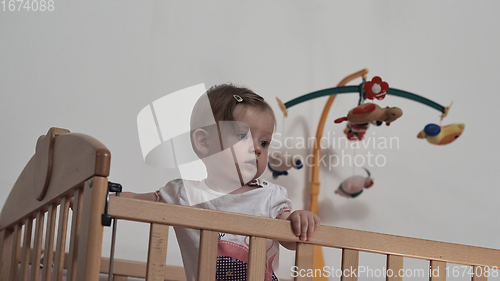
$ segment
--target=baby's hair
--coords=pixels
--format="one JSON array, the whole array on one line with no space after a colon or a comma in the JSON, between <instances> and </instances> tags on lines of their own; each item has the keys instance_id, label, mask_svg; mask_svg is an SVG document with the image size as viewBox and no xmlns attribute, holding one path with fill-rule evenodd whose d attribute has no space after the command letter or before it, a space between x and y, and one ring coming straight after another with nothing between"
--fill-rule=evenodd
<instances>
[{"instance_id":1,"label":"baby's hair","mask_svg":"<svg viewBox=\"0 0 500 281\"><path fill-rule=\"evenodd\" d=\"M221 84L210 87L205 94L201 96L194 106L190 122L191 131L190 135L191 139L191 143L196 154L200 157L193 143L193 132L199 128L205 128L208 126L217 124L218 129L219 127L218 121L236 121L233 115L236 107L239 105L249 108L254 108L270 114L273 119L276 128L276 121L273 110L266 101L262 97L246 87L238 86L231 84ZM232 124L228 129L234 130L238 128L238 124L231 122ZM223 145L221 141L221 150Z\"/></svg>"},{"instance_id":2,"label":"baby's hair","mask_svg":"<svg viewBox=\"0 0 500 281\"><path fill-rule=\"evenodd\" d=\"M209 88L204 96L200 98L194 107L191 119L191 131L205 126L212 122L209 121L235 121L233 114L237 105L254 108L267 112L272 116L276 126L276 121L273 110L266 101L262 97L246 87L238 86L231 84L221 84L219 85L215 85ZM210 104L211 112L206 105L208 102ZM213 116L208 116L213 114Z\"/></svg>"}]
</instances>

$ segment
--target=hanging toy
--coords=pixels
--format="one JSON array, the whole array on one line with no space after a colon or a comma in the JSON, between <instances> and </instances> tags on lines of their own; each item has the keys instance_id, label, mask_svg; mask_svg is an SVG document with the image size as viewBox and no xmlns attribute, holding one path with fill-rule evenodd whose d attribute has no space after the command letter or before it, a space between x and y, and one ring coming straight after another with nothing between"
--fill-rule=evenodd
<instances>
[{"instance_id":1,"label":"hanging toy","mask_svg":"<svg viewBox=\"0 0 500 281\"><path fill-rule=\"evenodd\" d=\"M366 177L358 175L351 176L343 181L334 193L347 198L354 198L358 196L362 193L365 188L369 188L373 185L373 181L370 177L370 173L367 169L363 168L367 173L369 175Z\"/></svg>"},{"instance_id":2,"label":"hanging toy","mask_svg":"<svg viewBox=\"0 0 500 281\"><path fill-rule=\"evenodd\" d=\"M363 86L366 92L366 98L372 100L375 98L378 100L381 100L385 98L387 90L389 89L389 84L381 79L379 76L374 76L371 81L367 81Z\"/></svg>"},{"instance_id":3,"label":"hanging toy","mask_svg":"<svg viewBox=\"0 0 500 281\"><path fill-rule=\"evenodd\" d=\"M297 156L293 157L289 154L285 153L284 155L281 151L275 151L269 156L268 167L271 171L274 179L281 175L288 175L288 170L292 168L299 169L303 168L303 164L301 160L297 158Z\"/></svg>"},{"instance_id":4,"label":"hanging toy","mask_svg":"<svg viewBox=\"0 0 500 281\"><path fill-rule=\"evenodd\" d=\"M424 138L430 143L436 145L443 145L451 143L461 135L464 129L465 125L462 123L458 124L458 123L447 125L442 127L436 124L431 123L426 125L423 130L418 133L417 138L423 139Z\"/></svg>"},{"instance_id":5,"label":"hanging toy","mask_svg":"<svg viewBox=\"0 0 500 281\"><path fill-rule=\"evenodd\" d=\"M369 123L363 124L354 124L348 121L344 130L344 132L348 140L354 141L359 140L359 141L363 140L363 138L369 126Z\"/></svg>"},{"instance_id":6,"label":"hanging toy","mask_svg":"<svg viewBox=\"0 0 500 281\"><path fill-rule=\"evenodd\" d=\"M339 118L334 121L336 123L341 123L345 121L349 121L350 123L360 125L367 124L373 122L377 122L380 124L384 121L388 127L392 121L393 122L402 116L403 113L401 109L396 107L390 107L382 108L376 104L370 103L366 103L360 105L354 109L350 110L346 117Z\"/></svg>"}]
</instances>

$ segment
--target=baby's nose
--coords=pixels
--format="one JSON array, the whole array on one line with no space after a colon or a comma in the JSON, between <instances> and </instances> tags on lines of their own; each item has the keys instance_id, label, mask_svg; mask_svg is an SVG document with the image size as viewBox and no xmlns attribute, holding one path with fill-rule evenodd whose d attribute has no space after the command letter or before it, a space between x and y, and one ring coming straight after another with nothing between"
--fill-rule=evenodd
<instances>
[{"instance_id":1,"label":"baby's nose","mask_svg":"<svg viewBox=\"0 0 500 281\"><path fill-rule=\"evenodd\" d=\"M255 141L251 149L251 152L256 153L254 154L260 155L261 151L261 148L258 142L256 144Z\"/></svg>"}]
</instances>

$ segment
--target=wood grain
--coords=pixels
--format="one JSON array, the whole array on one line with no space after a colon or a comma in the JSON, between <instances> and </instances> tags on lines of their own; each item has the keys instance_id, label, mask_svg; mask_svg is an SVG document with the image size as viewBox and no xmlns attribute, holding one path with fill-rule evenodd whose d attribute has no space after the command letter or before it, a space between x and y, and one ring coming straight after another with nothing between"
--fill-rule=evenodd
<instances>
[{"instance_id":1,"label":"wood grain","mask_svg":"<svg viewBox=\"0 0 500 281\"><path fill-rule=\"evenodd\" d=\"M47 218L47 227L46 231L45 242L43 262L43 270L42 281L49 281L52 273L53 259L54 254L53 250L55 230L56 217L57 213L56 211L57 207L55 204L50 204L49 206Z\"/></svg>"},{"instance_id":2,"label":"wood grain","mask_svg":"<svg viewBox=\"0 0 500 281\"><path fill-rule=\"evenodd\" d=\"M18 268L19 261L18 258L20 250L21 235L22 225L17 224L14 229L13 236L12 234L13 239L11 255L10 260L11 258L10 279L7 280L17 280Z\"/></svg>"},{"instance_id":3,"label":"wood grain","mask_svg":"<svg viewBox=\"0 0 500 281\"><path fill-rule=\"evenodd\" d=\"M43 233L44 223L45 217L43 211L38 211L36 215L35 235L34 238L33 252L31 256L31 263L32 267L31 268L30 281L34 281L38 279L39 274L40 270L40 264L42 248L43 240Z\"/></svg>"},{"instance_id":4,"label":"wood grain","mask_svg":"<svg viewBox=\"0 0 500 281\"><path fill-rule=\"evenodd\" d=\"M8 230L3 230L1 231L0 232L0 277L2 277L2 273L3 271L2 269L4 261L4 244L6 243L5 238L7 231ZM1 278L0 280L2 280Z\"/></svg>"},{"instance_id":5,"label":"wood grain","mask_svg":"<svg viewBox=\"0 0 500 281\"><path fill-rule=\"evenodd\" d=\"M91 137L83 134L73 133L63 135L57 136L54 141L53 163L51 176L47 191L42 201L38 201L34 193L33 182L33 178L35 174L36 166L35 156L32 157L19 176L4 205L0 217L0 230L8 227L12 228L15 224L22 223L27 216L41 209L47 209L47 204L64 195L71 196L75 187L95 175L106 177L109 175L109 170L111 158L110 152L102 143Z\"/></svg>"},{"instance_id":6,"label":"wood grain","mask_svg":"<svg viewBox=\"0 0 500 281\"><path fill-rule=\"evenodd\" d=\"M11 273L12 264L15 263L12 259L12 254L14 247L14 235L15 237L14 229L3 229L2 232L3 242L2 247L3 253L2 251L1 263L0 280L12 280L11 276L12 272Z\"/></svg>"},{"instance_id":7,"label":"wood grain","mask_svg":"<svg viewBox=\"0 0 500 281\"><path fill-rule=\"evenodd\" d=\"M357 281L358 277L359 255L359 251L350 249L343 249L342 252L342 260L341 264L342 272L341 281Z\"/></svg>"},{"instance_id":8,"label":"wood grain","mask_svg":"<svg viewBox=\"0 0 500 281\"><path fill-rule=\"evenodd\" d=\"M61 201L59 212L59 218L57 236L56 248L54 262L54 273L56 281L62 281L63 275L65 252L66 241L69 207L70 202L68 197L63 197Z\"/></svg>"},{"instance_id":9,"label":"wood grain","mask_svg":"<svg viewBox=\"0 0 500 281\"><path fill-rule=\"evenodd\" d=\"M113 281L127 281L128 279L128 277L126 276L118 275L114 275L113 277Z\"/></svg>"},{"instance_id":10,"label":"wood grain","mask_svg":"<svg viewBox=\"0 0 500 281\"><path fill-rule=\"evenodd\" d=\"M35 166L33 180L33 189L35 196L38 201L43 200L46 193L49 185L52 172L54 157L54 150L55 136L70 133L70 131L65 129L58 128L52 127L54 128L50 128L46 135L41 136L38 140L36 145L35 160Z\"/></svg>"},{"instance_id":11,"label":"wood grain","mask_svg":"<svg viewBox=\"0 0 500 281\"><path fill-rule=\"evenodd\" d=\"M108 212L116 218L142 222L150 222L187 227L198 229L205 229L241 235L257 236L284 241L301 242L292 232L289 221L258 217L211 210L203 210L196 208L144 201L121 197L110 197ZM316 231L313 237L307 242L317 245L338 248L344 248L382 254L390 254L426 260L438 260L452 263L469 265L496 266L500 268L500 250L414 238L321 225Z\"/></svg>"},{"instance_id":12,"label":"wood grain","mask_svg":"<svg viewBox=\"0 0 500 281\"><path fill-rule=\"evenodd\" d=\"M438 261L430 261L430 271L431 269L429 276L430 281L446 281L446 267L447 263L446 262Z\"/></svg>"},{"instance_id":13,"label":"wood grain","mask_svg":"<svg viewBox=\"0 0 500 281\"><path fill-rule=\"evenodd\" d=\"M487 274L485 271L485 267L477 266L473 266L472 271L473 269L473 275L471 279L473 280L471 281L487 281L488 278L487 277L486 278Z\"/></svg>"},{"instance_id":14,"label":"wood grain","mask_svg":"<svg viewBox=\"0 0 500 281\"><path fill-rule=\"evenodd\" d=\"M200 237L199 259L198 262L198 281L215 281L216 273L217 254L218 242L218 238L219 232L215 231L207 230L201 230Z\"/></svg>"},{"instance_id":15,"label":"wood grain","mask_svg":"<svg viewBox=\"0 0 500 281\"><path fill-rule=\"evenodd\" d=\"M73 201L73 213L71 227L70 235L69 252L65 260L67 265L67 275L68 281L76 281L76 271L78 252L78 245L79 241L82 216L83 211L81 211L83 202L83 185L75 190Z\"/></svg>"},{"instance_id":16,"label":"wood grain","mask_svg":"<svg viewBox=\"0 0 500 281\"><path fill-rule=\"evenodd\" d=\"M303 270L307 271L309 269L313 269L313 267L314 245L310 244L300 243L300 241L297 245L296 253L295 258L295 267L296 265L298 271ZM307 275L298 275L295 280L298 281L311 281L312 279L311 277L307 277Z\"/></svg>"},{"instance_id":17,"label":"wood grain","mask_svg":"<svg viewBox=\"0 0 500 281\"><path fill-rule=\"evenodd\" d=\"M88 180L85 184L83 194L83 203L81 208L82 216L81 225L79 234L77 263L76 268L76 281L89 281L98 280L99 276L103 231L103 227L101 223L101 216L104 212L107 190L107 178L96 176L92 178L92 186Z\"/></svg>"},{"instance_id":18,"label":"wood grain","mask_svg":"<svg viewBox=\"0 0 500 281\"><path fill-rule=\"evenodd\" d=\"M265 275L266 263L266 253L267 249L266 245L267 239L262 237L250 236L249 251L248 274L247 280L252 281L259 281L264 280Z\"/></svg>"},{"instance_id":19,"label":"wood grain","mask_svg":"<svg viewBox=\"0 0 500 281\"><path fill-rule=\"evenodd\" d=\"M146 264L145 262L125 260L121 259L114 259L114 264L113 273L117 275L124 276L139 278L146 278ZM166 265L164 271L165 280L180 281L186 281L185 271L183 267L176 266ZM109 258L103 257L101 262L100 273L108 273L109 267Z\"/></svg>"},{"instance_id":20,"label":"wood grain","mask_svg":"<svg viewBox=\"0 0 500 281\"><path fill-rule=\"evenodd\" d=\"M147 266L146 275L146 281L163 281L164 277L166 261L167 246L168 240L168 231L169 227L168 225L156 224L152 223L150 227L149 247L148 254Z\"/></svg>"},{"instance_id":21,"label":"wood grain","mask_svg":"<svg viewBox=\"0 0 500 281\"><path fill-rule=\"evenodd\" d=\"M387 272L386 281L402 281L404 277L400 276L399 277L399 273L403 268L403 263L404 259L403 256L387 255Z\"/></svg>"},{"instance_id":22,"label":"wood grain","mask_svg":"<svg viewBox=\"0 0 500 281\"><path fill-rule=\"evenodd\" d=\"M19 281L22 281L26 280L28 272L28 268L30 255L31 243L32 231L32 227L33 219L29 217L25 219L24 228L24 233L22 249L21 265L21 269Z\"/></svg>"}]
</instances>

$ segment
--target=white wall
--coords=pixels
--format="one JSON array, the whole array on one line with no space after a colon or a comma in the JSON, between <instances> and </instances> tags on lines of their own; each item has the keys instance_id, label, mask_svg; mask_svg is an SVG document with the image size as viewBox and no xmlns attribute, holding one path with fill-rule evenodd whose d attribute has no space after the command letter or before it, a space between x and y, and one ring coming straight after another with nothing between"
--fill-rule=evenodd
<instances>
[{"instance_id":1,"label":"white wall","mask_svg":"<svg viewBox=\"0 0 500 281\"><path fill-rule=\"evenodd\" d=\"M499 249L498 235L500 228L498 221L500 190L497 186L498 132L495 121L500 101L498 90L500 36L499 1L261 1L245 2L223 1L212 2L150 1L55 1L55 10L51 12L0 12L0 114L2 133L0 139L1 170L0 175L0 207L18 175L33 153L37 137L54 125L91 135L103 142L112 152L111 181L121 182L126 191L151 192L179 174L174 171L164 171L148 167L143 162L137 135L136 116L144 106L171 92L200 83L208 85L227 82L245 85L264 96L275 110L281 132L282 116L274 97L287 101L310 92L335 86L345 75L369 67L369 78L379 75L393 87L419 94L446 106L455 102L443 124L466 123L465 132L457 141L447 146L437 147L415 137L427 123L439 121L439 112L423 105L396 97L389 96L378 104L402 107L405 115L389 127L370 128L368 136L399 138L399 149L358 149L357 154L383 155L387 160L386 166L370 168L375 181L374 187L355 199L348 200L332 194L341 180L353 174L351 167L322 168L321 173L320 214L324 224ZM286 122L285 135L291 137L313 137L326 98L320 98L291 108ZM123 222L119 226L117 258L146 259L147 225ZM296 209L304 207L304 190L311 169L307 168L275 181L287 188ZM329 115L325 132L340 138L344 125L333 125L333 119L345 115L357 102L356 94L338 96ZM281 277L289 276L294 254L283 249ZM173 235L170 240L169 264L182 265ZM361 258L361 264L384 265L382 256L365 254ZM337 250L326 252L326 265L340 266ZM110 234L107 228L103 253L108 256ZM425 262L407 260L407 266L426 266ZM331 147L323 152L341 154L342 150ZM311 150L300 150L305 157ZM267 171L262 177L272 179Z\"/></svg>"}]
</instances>

